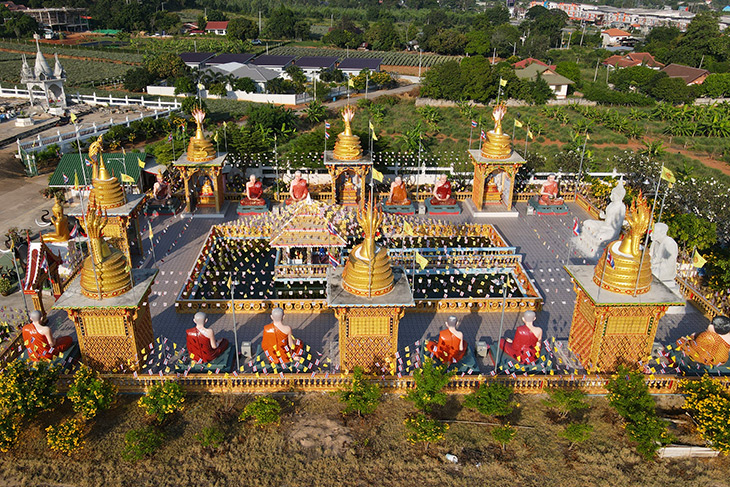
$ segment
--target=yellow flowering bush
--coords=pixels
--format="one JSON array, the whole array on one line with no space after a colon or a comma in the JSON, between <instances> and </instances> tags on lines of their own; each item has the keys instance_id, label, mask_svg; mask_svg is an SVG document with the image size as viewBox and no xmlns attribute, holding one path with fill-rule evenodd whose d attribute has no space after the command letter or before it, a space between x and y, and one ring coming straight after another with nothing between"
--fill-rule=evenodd
<instances>
[{"instance_id":1,"label":"yellow flowering bush","mask_svg":"<svg viewBox=\"0 0 730 487\"><path fill-rule=\"evenodd\" d=\"M280 420L281 406L276 399L269 397L260 397L246 405L239 417L239 421L243 422L252 419L257 426L264 426L270 424L277 424Z\"/></svg>"},{"instance_id":2,"label":"yellow flowering bush","mask_svg":"<svg viewBox=\"0 0 730 487\"><path fill-rule=\"evenodd\" d=\"M705 375L701 380L697 381L682 380L680 386L685 395L684 409L688 411L697 425L697 430L702 438L709 443L711 447L726 455L730 454L730 394L718 383L712 380L709 376Z\"/></svg>"},{"instance_id":3,"label":"yellow flowering bush","mask_svg":"<svg viewBox=\"0 0 730 487\"><path fill-rule=\"evenodd\" d=\"M81 415L85 420L89 420L95 417L99 411L109 409L115 400L117 393L117 387L98 377L95 371L84 365L82 365L74 375L74 381L69 387L67 394L68 399L73 403L73 410Z\"/></svg>"},{"instance_id":4,"label":"yellow flowering bush","mask_svg":"<svg viewBox=\"0 0 730 487\"><path fill-rule=\"evenodd\" d=\"M83 438L83 422L76 419L70 419L58 425L51 425L46 428L47 436L47 443L51 450L70 455L82 448L84 443Z\"/></svg>"},{"instance_id":5,"label":"yellow flowering bush","mask_svg":"<svg viewBox=\"0 0 730 487\"><path fill-rule=\"evenodd\" d=\"M183 388L177 382L166 382L150 387L147 393L139 399L138 405L144 409L148 415L154 417L158 422L162 422L173 413L183 410L184 394Z\"/></svg>"},{"instance_id":6,"label":"yellow flowering bush","mask_svg":"<svg viewBox=\"0 0 730 487\"><path fill-rule=\"evenodd\" d=\"M412 443L425 443L427 449L429 444L438 441L443 440L445 433L448 429L449 425L430 417L423 413L416 413L406 419L404 423L409 432L407 436L408 441Z\"/></svg>"},{"instance_id":7,"label":"yellow flowering bush","mask_svg":"<svg viewBox=\"0 0 730 487\"><path fill-rule=\"evenodd\" d=\"M39 362L31 364L20 360L13 360L0 374L0 413L3 417L17 415L21 421L33 418L40 411L48 409L55 405L57 401L54 395L56 391L55 385L58 379L60 371L58 367L53 367L47 362Z\"/></svg>"},{"instance_id":8,"label":"yellow flowering bush","mask_svg":"<svg viewBox=\"0 0 730 487\"><path fill-rule=\"evenodd\" d=\"M8 452L14 445L18 435L19 431L18 425L19 421L17 421L15 416L10 414L3 414L0 418L0 452Z\"/></svg>"}]
</instances>

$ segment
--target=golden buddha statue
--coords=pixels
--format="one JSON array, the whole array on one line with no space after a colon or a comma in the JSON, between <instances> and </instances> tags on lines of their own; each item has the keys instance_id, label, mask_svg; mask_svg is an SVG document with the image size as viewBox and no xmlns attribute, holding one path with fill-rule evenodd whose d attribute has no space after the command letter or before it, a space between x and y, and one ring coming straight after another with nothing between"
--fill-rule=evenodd
<instances>
[{"instance_id":1,"label":"golden buddha statue","mask_svg":"<svg viewBox=\"0 0 730 487\"><path fill-rule=\"evenodd\" d=\"M204 137L203 133L202 124L205 117L205 113L201 108L197 108L192 111L192 115L196 123L196 132L195 136L190 138L187 151L187 159L192 162L206 162L216 158L216 152L212 142Z\"/></svg>"},{"instance_id":2,"label":"golden buddha statue","mask_svg":"<svg viewBox=\"0 0 730 487\"><path fill-rule=\"evenodd\" d=\"M486 133L488 139L482 143L481 156L490 159L505 159L509 158L512 152L511 141L511 137L507 134L503 133L501 122L506 112L506 104L503 102L496 105L493 110L492 117L495 122L494 129Z\"/></svg>"},{"instance_id":3,"label":"golden buddha statue","mask_svg":"<svg viewBox=\"0 0 730 487\"><path fill-rule=\"evenodd\" d=\"M501 203L502 199L502 195L497 182L497 177L501 177L500 173L495 173L489 180L487 184L485 195L485 204L497 204Z\"/></svg>"},{"instance_id":4,"label":"golden buddha statue","mask_svg":"<svg viewBox=\"0 0 730 487\"><path fill-rule=\"evenodd\" d=\"M97 140L90 145L88 154L92 164L92 183L93 187L90 193L89 200L89 204L95 206L101 210L107 210L120 207L127 203L126 195L122 186L118 179L110 174L106 168L102 153L103 145L103 140L101 135Z\"/></svg>"},{"instance_id":5,"label":"golden buddha statue","mask_svg":"<svg viewBox=\"0 0 730 487\"><path fill-rule=\"evenodd\" d=\"M651 289L652 277L650 251L642 252L642 248L651 218L651 211L641 191L626 213L626 220L630 226L629 230L625 234L623 240L615 240L608 245L595 268L593 280L596 284L607 290L618 293L633 294L635 289L637 294L647 293Z\"/></svg>"},{"instance_id":6,"label":"golden buddha statue","mask_svg":"<svg viewBox=\"0 0 730 487\"><path fill-rule=\"evenodd\" d=\"M58 197L56 199L55 203L52 209L53 215L51 219L55 227L55 232L51 232L43 235L44 242L67 242L70 238L70 234L67 216L63 213L63 205Z\"/></svg>"},{"instance_id":7,"label":"golden buddha statue","mask_svg":"<svg viewBox=\"0 0 730 487\"><path fill-rule=\"evenodd\" d=\"M90 254L84 261L81 273L81 291L83 295L92 298L106 298L123 294L132 288L132 282L130 268L123 253L117 249L109 246L103 237L103 230L107 224L108 218L100 209L95 206L89 205L85 220L86 231L89 238Z\"/></svg>"},{"instance_id":8,"label":"golden buddha statue","mask_svg":"<svg viewBox=\"0 0 730 487\"><path fill-rule=\"evenodd\" d=\"M343 274L342 286L347 291L354 295L371 297L385 295L393 289L394 285L387 248L382 247L378 248L375 243L375 235L382 222L383 214L381 209L375 211L373 206L366 205L365 209L359 208L357 214L357 218L365 234L365 238L363 242L353 248L349 255Z\"/></svg>"},{"instance_id":9,"label":"golden buddha statue","mask_svg":"<svg viewBox=\"0 0 730 487\"><path fill-rule=\"evenodd\" d=\"M349 105L342 110L342 117L345 124L345 130L338 135L333 152L334 159L340 161L353 161L362 158L362 150L360 140L358 136L352 134L351 123L354 116L355 108Z\"/></svg>"}]
</instances>

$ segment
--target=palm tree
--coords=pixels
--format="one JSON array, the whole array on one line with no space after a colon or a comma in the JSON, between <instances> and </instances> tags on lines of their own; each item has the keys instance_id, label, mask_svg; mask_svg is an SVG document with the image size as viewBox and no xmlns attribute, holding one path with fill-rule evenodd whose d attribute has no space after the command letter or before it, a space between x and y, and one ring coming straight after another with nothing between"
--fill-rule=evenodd
<instances>
[{"instance_id":1,"label":"palm tree","mask_svg":"<svg viewBox=\"0 0 730 487\"><path fill-rule=\"evenodd\" d=\"M695 172L696 166L689 164L684 159L682 168L676 170L676 179L682 182L686 182L690 181L693 177Z\"/></svg>"},{"instance_id":2,"label":"palm tree","mask_svg":"<svg viewBox=\"0 0 730 487\"><path fill-rule=\"evenodd\" d=\"M665 152L662 141L658 140L652 141L644 141L643 143L645 147L638 152L642 155L646 155L650 160L654 160L662 156Z\"/></svg>"},{"instance_id":3,"label":"palm tree","mask_svg":"<svg viewBox=\"0 0 730 487\"><path fill-rule=\"evenodd\" d=\"M316 124L320 122L326 117L327 111L326 107L320 102L316 100L309 103L305 111L307 116L307 120L313 124Z\"/></svg>"},{"instance_id":4,"label":"palm tree","mask_svg":"<svg viewBox=\"0 0 730 487\"><path fill-rule=\"evenodd\" d=\"M417 110L421 116L424 121L432 132L437 132L439 128L438 124L441 119L441 115L439 109L433 106L428 105L417 108Z\"/></svg>"},{"instance_id":5,"label":"palm tree","mask_svg":"<svg viewBox=\"0 0 730 487\"><path fill-rule=\"evenodd\" d=\"M417 152L422 138L423 130L422 124L419 120L410 130L406 130L403 134L398 136L397 139L401 144L405 151Z\"/></svg>"}]
</instances>

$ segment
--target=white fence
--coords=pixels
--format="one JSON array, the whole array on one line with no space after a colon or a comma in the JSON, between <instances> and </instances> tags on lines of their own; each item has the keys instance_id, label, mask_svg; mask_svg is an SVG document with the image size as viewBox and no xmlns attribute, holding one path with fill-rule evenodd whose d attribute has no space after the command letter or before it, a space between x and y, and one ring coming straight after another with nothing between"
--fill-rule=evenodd
<instances>
[{"instance_id":1,"label":"white fence","mask_svg":"<svg viewBox=\"0 0 730 487\"><path fill-rule=\"evenodd\" d=\"M92 95L67 95L67 99L79 103L83 103L91 105L114 106L133 106L137 105L147 107L161 109L176 109L181 106L180 102L176 100L170 101L163 101L159 98L155 99L141 97L137 98L124 97L100 96L94 92ZM19 89L16 85L12 88L7 88L0 86L0 97L9 98L29 98L29 92L25 89ZM46 95L42 91L34 90L33 92L34 96L42 98Z\"/></svg>"},{"instance_id":2,"label":"white fence","mask_svg":"<svg viewBox=\"0 0 730 487\"><path fill-rule=\"evenodd\" d=\"M307 103L312 100L312 96L308 94L283 94L261 93L249 93L242 91L229 91L226 97L209 94L207 90L200 90L200 97L204 99L229 99L241 101L248 101L258 103L270 103L280 105L297 105ZM175 95L175 88L166 86L157 86L149 85L146 92L151 95L162 96L174 96L183 97L192 95L184 94Z\"/></svg>"}]
</instances>

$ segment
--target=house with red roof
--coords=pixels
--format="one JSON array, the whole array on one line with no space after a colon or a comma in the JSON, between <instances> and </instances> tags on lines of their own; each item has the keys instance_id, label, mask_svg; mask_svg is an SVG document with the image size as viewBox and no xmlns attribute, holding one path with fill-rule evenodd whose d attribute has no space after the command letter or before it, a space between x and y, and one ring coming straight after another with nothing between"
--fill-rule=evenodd
<instances>
[{"instance_id":1,"label":"house with red roof","mask_svg":"<svg viewBox=\"0 0 730 487\"><path fill-rule=\"evenodd\" d=\"M206 23L205 32L208 34L212 33L218 35L226 35L227 33L228 21L210 21Z\"/></svg>"},{"instance_id":2,"label":"house with red roof","mask_svg":"<svg viewBox=\"0 0 730 487\"><path fill-rule=\"evenodd\" d=\"M621 45L621 41L627 39L631 37L630 33L620 29L615 28L611 28L601 32L602 42L602 47L613 46Z\"/></svg>"},{"instance_id":3,"label":"house with red roof","mask_svg":"<svg viewBox=\"0 0 730 487\"><path fill-rule=\"evenodd\" d=\"M666 73L671 78L681 78L688 85L701 85L710 73L707 69L696 68L678 64L669 64L661 70Z\"/></svg>"},{"instance_id":4,"label":"house with red roof","mask_svg":"<svg viewBox=\"0 0 730 487\"><path fill-rule=\"evenodd\" d=\"M549 65L537 59L530 57L526 58L513 64L514 69L524 69L532 64L537 64L546 68L553 70L557 67L554 65Z\"/></svg>"},{"instance_id":5,"label":"house with red roof","mask_svg":"<svg viewBox=\"0 0 730 487\"><path fill-rule=\"evenodd\" d=\"M642 52L640 53L631 53L624 55L613 55L604 60L602 64L616 68L620 68L638 66L645 66L657 70L663 68L665 65L655 60L655 59L649 52Z\"/></svg>"}]
</instances>

